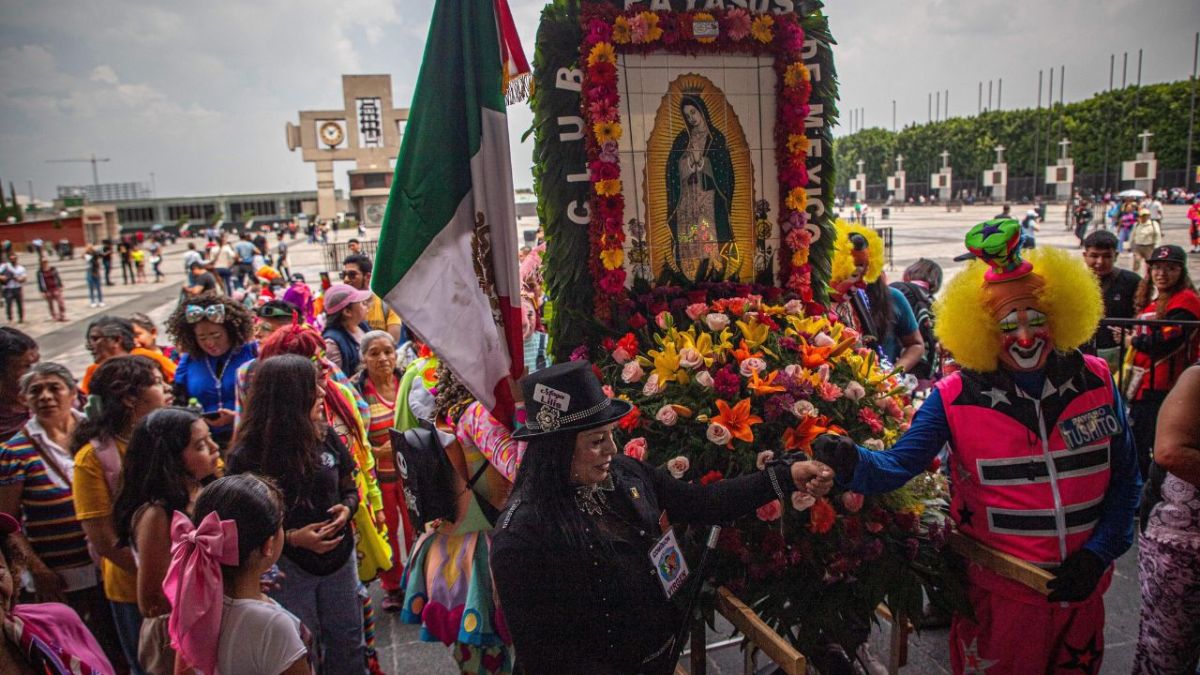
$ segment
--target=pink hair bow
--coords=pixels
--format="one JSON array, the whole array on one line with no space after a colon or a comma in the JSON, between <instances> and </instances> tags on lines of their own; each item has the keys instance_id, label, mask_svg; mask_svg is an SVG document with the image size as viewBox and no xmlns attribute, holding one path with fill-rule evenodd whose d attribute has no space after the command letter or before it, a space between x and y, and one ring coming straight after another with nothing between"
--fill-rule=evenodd
<instances>
[{"instance_id":1,"label":"pink hair bow","mask_svg":"<svg viewBox=\"0 0 1200 675\"><path fill-rule=\"evenodd\" d=\"M171 524L172 558L162 588L172 608L167 624L172 645L185 662L207 674L215 673L223 603L223 578L221 565L238 565L237 525L234 520L220 520L216 512L210 512L196 527L184 513L175 511Z\"/></svg>"}]
</instances>

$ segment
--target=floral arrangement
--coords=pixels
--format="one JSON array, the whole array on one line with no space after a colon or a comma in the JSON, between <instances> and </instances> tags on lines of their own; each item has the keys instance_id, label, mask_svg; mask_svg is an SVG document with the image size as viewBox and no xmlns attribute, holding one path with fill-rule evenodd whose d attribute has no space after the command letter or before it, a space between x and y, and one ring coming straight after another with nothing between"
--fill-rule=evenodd
<instances>
[{"instance_id":1,"label":"floral arrangement","mask_svg":"<svg viewBox=\"0 0 1200 675\"><path fill-rule=\"evenodd\" d=\"M610 4L586 4L579 17L583 38L580 44L580 63L584 66L581 105L586 131L587 170L592 188L589 267L595 285L594 304L596 318L607 323L626 297L623 217L625 206L618 153L622 132L616 62L618 53L650 53L658 50L684 54L721 53L743 53L773 56L777 78L775 135L779 183L781 238L779 266L779 284L806 301L813 301L812 268L808 260L813 231L807 229L808 183L807 159L810 146L804 123L810 112L811 74L800 58L805 33L796 14L755 14L736 6L721 10L689 11L620 10Z\"/></svg>"},{"instance_id":2,"label":"floral arrangement","mask_svg":"<svg viewBox=\"0 0 1200 675\"><path fill-rule=\"evenodd\" d=\"M620 424L624 453L665 467L677 478L706 484L758 470L783 453L809 452L814 439L826 432L846 434L870 449L885 450L908 428L914 412L909 392L894 372L882 370L874 353L860 346L855 331L822 315L806 315L804 302L795 298L780 306L755 294L693 303L661 311L639 328L604 342L605 357L597 365L615 395L628 399L636 407ZM941 604L957 606L942 549L946 533L947 484L935 465L897 492L873 498L846 492L818 499L796 492L787 505L776 500L721 534L717 581L733 589L771 625L809 652L828 640L854 644L854 637L842 633L851 625L866 626L879 602L888 603L894 612L920 617L923 590Z\"/></svg>"}]
</instances>

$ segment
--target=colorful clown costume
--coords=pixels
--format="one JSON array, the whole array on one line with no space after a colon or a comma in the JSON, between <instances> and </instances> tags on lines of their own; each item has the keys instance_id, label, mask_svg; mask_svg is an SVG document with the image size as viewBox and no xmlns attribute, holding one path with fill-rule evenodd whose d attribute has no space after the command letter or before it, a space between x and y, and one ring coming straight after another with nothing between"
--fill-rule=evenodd
<instances>
[{"instance_id":1,"label":"colorful clown costume","mask_svg":"<svg viewBox=\"0 0 1200 675\"><path fill-rule=\"evenodd\" d=\"M968 237L968 247L980 258L951 282L940 302L938 335L965 368L939 381L902 438L888 451L873 452L842 439L815 446L817 458L829 461L847 489L869 494L895 490L926 468L947 442L950 447L951 517L960 532L988 546L1054 572L1049 597L974 563L968 566L968 596L975 617L954 616L949 640L954 673L1018 674L1052 672L1099 672L1103 657L1104 593L1110 583L1112 562L1130 547L1140 487L1132 437L1123 403L1104 362L1077 349L1093 332L1099 316L1099 292L1082 265L1056 249L1037 249L1028 260L1020 260L1018 223L1006 220L979 224Z\"/></svg>"}]
</instances>

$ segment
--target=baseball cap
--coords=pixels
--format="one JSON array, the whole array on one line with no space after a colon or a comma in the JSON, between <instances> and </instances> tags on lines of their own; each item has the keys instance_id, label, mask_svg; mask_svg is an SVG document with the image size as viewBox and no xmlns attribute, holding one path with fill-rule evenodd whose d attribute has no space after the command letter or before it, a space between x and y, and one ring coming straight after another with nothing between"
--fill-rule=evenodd
<instances>
[{"instance_id":1,"label":"baseball cap","mask_svg":"<svg viewBox=\"0 0 1200 675\"><path fill-rule=\"evenodd\" d=\"M326 314L331 315L341 311L351 304L369 299L372 295L371 291L366 289L359 290L347 284L340 283L331 285L329 289L324 293L324 305Z\"/></svg>"},{"instance_id":2,"label":"baseball cap","mask_svg":"<svg viewBox=\"0 0 1200 675\"><path fill-rule=\"evenodd\" d=\"M1186 266L1187 259L1186 255L1182 247L1175 245L1163 245L1154 249L1147 261L1148 264L1167 262L1171 262Z\"/></svg>"}]
</instances>

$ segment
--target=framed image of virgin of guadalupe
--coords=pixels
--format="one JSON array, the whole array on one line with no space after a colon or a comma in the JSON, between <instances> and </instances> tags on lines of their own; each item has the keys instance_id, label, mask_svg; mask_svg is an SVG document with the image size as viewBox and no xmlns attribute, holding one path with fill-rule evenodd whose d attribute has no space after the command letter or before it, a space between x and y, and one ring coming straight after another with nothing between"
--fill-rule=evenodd
<instances>
[{"instance_id":1,"label":"framed image of virgin of guadalupe","mask_svg":"<svg viewBox=\"0 0 1200 675\"><path fill-rule=\"evenodd\" d=\"M689 281L712 280L749 281L753 276L754 230L753 195L754 177L750 151L740 121L720 89L704 76L690 73L677 76L659 103L647 145L643 192L648 220L648 248L654 278L681 277Z\"/></svg>"}]
</instances>

